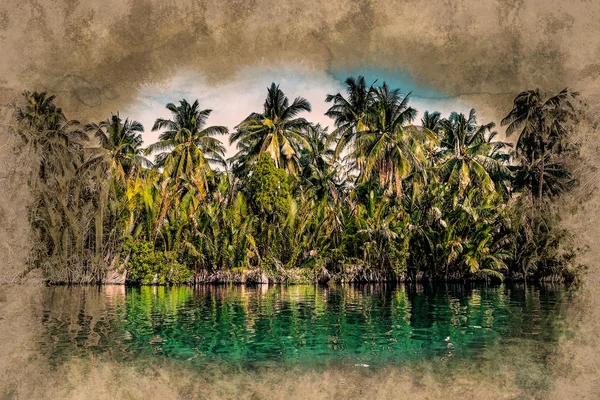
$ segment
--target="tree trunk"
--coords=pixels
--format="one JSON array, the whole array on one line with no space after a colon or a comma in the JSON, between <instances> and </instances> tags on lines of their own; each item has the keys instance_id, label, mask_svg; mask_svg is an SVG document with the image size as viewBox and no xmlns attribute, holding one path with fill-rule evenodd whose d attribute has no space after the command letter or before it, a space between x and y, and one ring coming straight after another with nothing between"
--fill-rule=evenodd
<instances>
[{"instance_id":1,"label":"tree trunk","mask_svg":"<svg viewBox=\"0 0 600 400\"><path fill-rule=\"evenodd\" d=\"M96 230L95 235L95 253L97 257L101 257L103 253L103 219L104 215L103 211L102 204L99 204L95 220L95 226Z\"/></svg>"},{"instance_id":2,"label":"tree trunk","mask_svg":"<svg viewBox=\"0 0 600 400\"><path fill-rule=\"evenodd\" d=\"M458 137L456 137L455 140L455 154L456 158L461 158L460 143L460 141Z\"/></svg>"},{"instance_id":3,"label":"tree trunk","mask_svg":"<svg viewBox=\"0 0 600 400\"><path fill-rule=\"evenodd\" d=\"M539 201L541 204L543 193L543 182L544 178L545 158L545 147L543 133L543 128L541 128L539 137L538 142L539 140L540 154L541 160L540 169L540 173L538 183L538 195Z\"/></svg>"},{"instance_id":4,"label":"tree trunk","mask_svg":"<svg viewBox=\"0 0 600 400\"><path fill-rule=\"evenodd\" d=\"M395 176L396 192L396 196L398 200L401 200L402 196L402 182L399 171L397 165L395 167Z\"/></svg>"},{"instance_id":5,"label":"tree trunk","mask_svg":"<svg viewBox=\"0 0 600 400\"><path fill-rule=\"evenodd\" d=\"M387 173L385 160L383 160L380 162L379 169L379 183L382 188L385 185L386 181Z\"/></svg>"},{"instance_id":6,"label":"tree trunk","mask_svg":"<svg viewBox=\"0 0 600 400\"><path fill-rule=\"evenodd\" d=\"M539 181L538 184L539 184L538 193L539 201L541 202L542 201L543 191L543 185L545 161L545 156L543 151L542 151L540 171Z\"/></svg>"}]
</instances>

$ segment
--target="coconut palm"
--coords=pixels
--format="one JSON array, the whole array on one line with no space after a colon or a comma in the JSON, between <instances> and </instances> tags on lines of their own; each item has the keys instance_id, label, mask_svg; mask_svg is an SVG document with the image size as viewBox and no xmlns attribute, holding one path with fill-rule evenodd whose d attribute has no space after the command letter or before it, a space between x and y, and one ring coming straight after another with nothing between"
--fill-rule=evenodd
<instances>
[{"instance_id":1,"label":"coconut palm","mask_svg":"<svg viewBox=\"0 0 600 400\"><path fill-rule=\"evenodd\" d=\"M339 167L335 161L335 156L334 151L331 147L332 143L333 135L329 133L327 128L322 128L320 124L308 126L305 130L304 135L308 144L302 151L300 159L300 163L302 171L302 179L305 185L313 189L318 199L322 199L328 194L336 198L339 190L339 183L337 182L338 170Z\"/></svg>"},{"instance_id":2,"label":"coconut palm","mask_svg":"<svg viewBox=\"0 0 600 400\"><path fill-rule=\"evenodd\" d=\"M427 129L431 131L436 133L440 131L442 127L441 122L442 121L441 117L441 113L436 111L434 112L430 112L426 110L423 115L421 119L421 124L422 128Z\"/></svg>"},{"instance_id":3,"label":"coconut palm","mask_svg":"<svg viewBox=\"0 0 600 400\"><path fill-rule=\"evenodd\" d=\"M368 88L364 76L359 76L356 79L352 77L347 78L345 82L346 86L346 97L339 93L334 95L328 94L325 101L334 103L328 110L325 115L333 119L336 128L332 133L339 138L336 148L336 156L340 154L362 132L368 130L367 120L373 101L373 86L375 82Z\"/></svg>"},{"instance_id":4,"label":"coconut palm","mask_svg":"<svg viewBox=\"0 0 600 400\"><path fill-rule=\"evenodd\" d=\"M207 109L200 109L198 99L191 105L185 99L180 101L178 106L172 103L167 104L166 108L174 115L172 119L157 118L151 131L164 130L159 137L159 141L147 147L146 154L160 152L156 156L156 163L157 167L163 168L163 176L173 179L177 185L181 179L193 182L201 198L205 197L208 186L208 180L212 171L211 164L225 166L224 155L225 150L221 142L213 136L228 133L228 129L223 126L213 126L205 127L208 118L213 110Z\"/></svg>"},{"instance_id":5,"label":"coconut palm","mask_svg":"<svg viewBox=\"0 0 600 400\"><path fill-rule=\"evenodd\" d=\"M87 135L77 128L78 122L67 119L61 109L54 104L54 97L43 93L25 91L23 95L26 103L22 106L13 103L15 124L14 129L24 142L23 150L31 157L32 177L31 184L33 199L30 215L33 232L36 241L33 265L40 266L48 279L69 282L87 282L101 279L104 259L111 259L114 241L107 246L104 239L105 210L110 206L106 200L106 171L87 169L84 148L88 141Z\"/></svg>"},{"instance_id":6,"label":"coconut palm","mask_svg":"<svg viewBox=\"0 0 600 400\"><path fill-rule=\"evenodd\" d=\"M74 173L79 162L78 153L88 136L77 128L80 122L73 120L68 120L61 109L54 104L55 96L47 96L47 92L36 92L24 91L22 95L25 101L24 105L10 103L13 110L13 116L16 123L14 130L24 142L24 150L34 161L34 174L38 174L40 181L48 183L48 180L54 180L58 177Z\"/></svg>"},{"instance_id":7,"label":"coconut palm","mask_svg":"<svg viewBox=\"0 0 600 400\"><path fill-rule=\"evenodd\" d=\"M54 103L56 96L52 95L48 97L47 92L25 91L21 94L25 101L25 106L19 106L14 103L11 104L14 110L14 115L16 122L29 128L37 131L46 130L56 130L67 121L67 120L61 108L57 107Z\"/></svg>"},{"instance_id":8,"label":"coconut palm","mask_svg":"<svg viewBox=\"0 0 600 400\"><path fill-rule=\"evenodd\" d=\"M578 94L566 88L556 95L548 97L541 93L539 89L523 91L515 98L512 109L506 117L501 121L501 125L506 125L506 135L510 136L514 133L518 134L516 149L518 156L524 157L527 164L533 164L535 160L539 160L538 177L537 198L541 199L543 195L545 179L541 177L545 175L545 165L549 151L558 154L569 147L569 136L568 123L575 119L574 108L571 102Z\"/></svg>"},{"instance_id":9,"label":"coconut palm","mask_svg":"<svg viewBox=\"0 0 600 400\"><path fill-rule=\"evenodd\" d=\"M492 176L510 175L508 168L504 164L504 160L498 157L498 148L491 140L496 134L491 130L496 126L493 122L483 125L477 125L476 113L473 108L467 117L461 113L452 112L448 119L442 121L444 137L442 141L442 163L440 167L440 175L443 181L453 187L461 196L472 182L477 184L485 194L495 191L495 186Z\"/></svg>"},{"instance_id":10,"label":"coconut palm","mask_svg":"<svg viewBox=\"0 0 600 400\"><path fill-rule=\"evenodd\" d=\"M359 183L365 183L375 179L381 187L386 188L387 194L393 194L399 199L403 196L402 181L415 172L423 182L427 182L427 173L425 168L426 160L424 145L427 140L435 141L435 137L425 132L410 128L397 127L394 131L381 134L373 133L365 133L357 141L357 147L360 146L360 152L350 154L364 164L358 178Z\"/></svg>"},{"instance_id":11,"label":"coconut palm","mask_svg":"<svg viewBox=\"0 0 600 400\"><path fill-rule=\"evenodd\" d=\"M380 186L386 187L389 193L394 192L399 199L402 194L402 180L414 171L420 173L425 180L426 174L423 166L426 160L421 144L428 140L436 142L436 137L425 130L419 131L413 128L405 128L416 117L416 110L408 106L410 94L402 95L399 89L392 89L384 82L382 86L373 90L373 100L366 118L366 128L355 138L354 149L348 156L353 162L352 166L359 171L359 182L364 183L377 176Z\"/></svg>"},{"instance_id":12,"label":"coconut palm","mask_svg":"<svg viewBox=\"0 0 600 400\"><path fill-rule=\"evenodd\" d=\"M88 124L83 128L87 132L94 135L100 144L100 151L97 158L103 157L109 162L111 170L114 171L118 180L124 181L126 177L132 174L136 168L145 167L151 167L152 163L143 156L142 143L142 138L143 126L137 121L132 121L126 118L123 122L118 113L111 115L111 117L97 124L93 123Z\"/></svg>"},{"instance_id":13,"label":"coconut palm","mask_svg":"<svg viewBox=\"0 0 600 400\"><path fill-rule=\"evenodd\" d=\"M526 190L533 195L535 192L539 194L538 190L540 186L539 180L541 176L544 181L542 185L543 190L542 194L546 197L551 197L556 196L568 190L573 186L574 182L572 174L560 161L553 159L547 155L544 161L543 174L541 173L542 165L542 159L537 159L528 164L525 160L522 160L520 165L510 167L514 172L514 176L512 180L512 190L515 192L522 192Z\"/></svg>"},{"instance_id":14,"label":"coconut palm","mask_svg":"<svg viewBox=\"0 0 600 400\"><path fill-rule=\"evenodd\" d=\"M310 102L299 96L290 104L289 100L277 84L272 83L270 87L264 104L262 113L252 113L237 126L235 131L230 137L230 144L236 143L238 151L231 160L233 171L237 176L246 174L262 153L268 153L274 161L277 168L284 168L291 175L296 175L299 170L299 160L301 148L307 145L303 132L310 124L307 120L297 115L303 112L311 112Z\"/></svg>"}]
</instances>

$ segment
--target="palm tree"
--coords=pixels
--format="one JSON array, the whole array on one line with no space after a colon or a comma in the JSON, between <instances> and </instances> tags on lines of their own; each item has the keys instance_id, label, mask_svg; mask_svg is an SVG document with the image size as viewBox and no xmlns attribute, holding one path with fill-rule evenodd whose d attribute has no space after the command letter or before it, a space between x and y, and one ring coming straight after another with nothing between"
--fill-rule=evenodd
<instances>
[{"instance_id":1,"label":"palm tree","mask_svg":"<svg viewBox=\"0 0 600 400\"><path fill-rule=\"evenodd\" d=\"M326 96L336 128L333 133L300 117L311 108L303 97L290 101L275 83L270 86L262 113L253 113L238 125L230 138L237 146L237 153L231 160L235 174L226 169L223 144L214 136L228 132L224 126L206 127L211 110L202 110L197 101L166 105L171 119L158 118L152 130L161 130L159 142L148 147L143 153L158 152L154 168L142 155L142 127L138 122L120 118L119 114L80 130L45 93L25 92L24 105L14 108L15 130L23 139L18 148L34 155L31 191L33 200L29 216L36 247L33 259L50 280L80 282L101 279L124 254L130 272L144 281L165 281L169 268L204 274L227 270L233 274L265 271L285 280L292 268L302 268L301 275L315 279L387 279L401 276L455 279L463 277L545 276L564 273L562 261L569 261L570 254L557 251L566 233L558 228L551 202L538 202L535 196L548 198L568 189L574 179L560 156L569 149L568 124L573 117L570 94L564 91L548 101L535 91L521 93L507 119L508 133L519 132L517 165L512 165L512 145L498 140L493 124L478 125L474 109L467 115L453 113L445 120L436 112L425 112L419 126L411 125L417 112L409 106L410 97L385 84L367 86L364 77L346 79L347 93ZM512 196L512 192L531 191L531 196ZM218 164L225 166L224 172L212 170ZM89 140L88 135L94 135L100 146ZM159 271L156 264L172 263ZM240 186L233 176L245 178Z\"/></svg>"},{"instance_id":2,"label":"palm tree","mask_svg":"<svg viewBox=\"0 0 600 400\"><path fill-rule=\"evenodd\" d=\"M470 235L463 246L460 262L466 270L463 273L477 274L496 278L502 281L504 277L500 271L502 270L506 271L508 268L504 260L508 258L509 252L501 247L501 241L495 240L494 236L491 234L493 227L486 225L479 225L475 231Z\"/></svg>"},{"instance_id":3,"label":"palm tree","mask_svg":"<svg viewBox=\"0 0 600 400\"><path fill-rule=\"evenodd\" d=\"M390 203L384 199L374 202L374 197L371 192L369 208L367 210L360 204L357 219L360 228L357 233L362 240L363 259L370 265L377 265L380 271L387 273L392 272L399 273L403 272L406 266L406 261L408 253L408 238L400 238L401 223L396 216L396 213L391 210Z\"/></svg>"},{"instance_id":4,"label":"palm tree","mask_svg":"<svg viewBox=\"0 0 600 400\"><path fill-rule=\"evenodd\" d=\"M33 192L33 204L30 215L30 221L37 241L33 265L41 266L48 279L66 282L82 282L101 279L105 258L110 258L113 242L110 247L104 245L104 214L109 205L105 203L106 171L101 169L93 170L87 168L83 145L89 140L86 133L76 128L79 122L68 120L60 108L53 103L55 98L42 93L25 91L23 95L25 99L25 106L13 105L16 124L15 129L25 144L24 149L33 160L33 172L30 184Z\"/></svg>"},{"instance_id":5,"label":"palm tree","mask_svg":"<svg viewBox=\"0 0 600 400\"><path fill-rule=\"evenodd\" d=\"M487 156L495 161L495 166L488 170L488 173L495 184L497 192L501 194L507 199L508 199L512 192L511 180L514 176L510 164L514 154L514 148L513 144L505 141L497 140L496 138L498 134L496 131L492 131L485 136L485 141L489 147Z\"/></svg>"},{"instance_id":6,"label":"palm tree","mask_svg":"<svg viewBox=\"0 0 600 400\"><path fill-rule=\"evenodd\" d=\"M228 129L223 126L213 126L205 127L208 118L212 110L208 109L201 110L197 99L192 105L184 99L180 101L179 107L172 103L167 104L166 108L173 114L173 119L157 118L151 131L166 129L159 137L159 141L149 146L146 150L146 154L158 151L156 158L157 167L163 168L163 176L172 178L178 186L181 179L193 182L201 199L205 196L208 186L208 177L212 173L211 164L226 166L224 159L225 150L221 142L212 136L219 134L228 134Z\"/></svg>"},{"instance_id":7,"label":"palm tree","mask_svg":"<svg viewBox=\"0 0 600 400\"><path fill-rule=\"evenodd\" d=\"M57 107L54 103L56 96L47 96L47 92L23 91L22 95L26 103L24 107L20 107L13 103L11 104L14 110L14 116L16 121L20 124L25 124L28 128L36 130L56 130L67 121L67 120L61 108Z\"/></svg>"},{"instance_id":8,"label":"palm tree","mask_svg":"<svg viewBox=\"0 0 600 400\"><path fill-rule=\"evenodd\" d=\"M408 106L410 94L403 96L399 89L391 90L384 81L383 86L373 89L373 100L366 118L366 127L356 137L353 150L348 156L355 162L352 166L358 169L360 182L365 183L377 175L381 186L386 187L391 194L394 187L396 196L400 198L402 194L401 180L406 178L410 172L417 171L426 179L425 171L422 167L426 160L421 145L421 141L436 139L432 135L428 135L427 131L420 132L415 129L405 129L406 125L411 123L416 115L416 110Z\"/></svg>"},{"instance_id":9,"label":"palm tree","mask_svg":"<svg viewBox=\"0 0 600 400\"><path fill-rule=\"evenodd\" d=\"M152 163L143 156L142 143L142 138L143 126L137 121L131 121L127 118L123 122L118 113L97 124L93 123L87 124L84 128L85 131L94 135L98 140L101 146L100 151L99 158L104 158L109 162L111 170L115 172L118 180L123 181L134 172L135 168L146 167L151 167Z\"/></svg>"},{"instance_id":10,"label":"palm tree","mask_svg":"<svg viewBox=\"0 0 600 400\"><path fill-rule=\"evenodd\" d=\"M297 117L300 112L311 112L310 102L299 96L291 103L277 84L272 83L267 95L262 113L252 113L236 127L236 131L230 136L230 144L237 142L238 153L231 160L233 167L233 172L237 175L245 175L263 152L269 153L277 168L284 168L291 175L297 175L301 148L307 144L302 131L310 125L305 118Z\"/></svg>"},{"instance_id":11,"label":"palm tree","mask_svg":"<svg viewBox=\"0 0 600 400\"><path fill-rule=\"evenodd\" d=\"M350 168L358 170L360 182L364 183L370 180L374 174L379 174L380 184L390 191L393 186L392 181L396 182L396 193L399 197L401 191L398 181L407 174L411 166L418 169L418 163L412 152L408 151L406 132L400 131L416 117L416 110L408 106L410 93L403 97L399 89L390 89L385 82L380 87L374 88L375 82L368 88L362 75L356 79L351 77L346 80L347 96L340 94L328 95L325 101L334 103L325 114L334 119L336 128L333 134L339 138L335 153L337 157L348 145L352 145L348 158L352 160Z\"/></svg>"},{"instance_id":12,"label":"palm tree","mask_svg":"<svg viewBox=\"0 0 600 400\"><path fill-rule=\"evenodd\" d=\"M442 119L441 118L441 113L437 111L433 112L426 111L421 119L421 126L425 129L427 129L433 132L439 132L442 127L441 124Z\"/></svg>"},{"instance_id":13,"label":"palm tree","mask_svg":"<svg viewBox=\"0 0 600 400\"><path fill-rule=\"evenodd\" d=\"M497 157L498 153L495 143L490 140L496 135L491 130L495 127L493 122L483 125L477 125L475 109L471 109L468 119L463 113L453 112L447 120L442 121L444 137L442 141L442 150L441 155L443 160L440 169L440 175L444 181L455 187L461 196L465 190L472 182L478 183L485 194L495 191L495 186L491 175L511 175L502 159Z\"/></svg>"},{"instance_id":14,"label":"palm tree","mask_svg":"<svg viewBox=\"0 0 600 400\"><path fill-rule=\"evenodd\" d=\"M338 167L335 162L335 154L331 147L333 136L329 133L327 128L322 128L320 124L307 126L304 133L308 145L302 150L302 154L300 158L300 163L302 170L302 181L309 187L313 188L318 199L322 199L328 194L336 197L338 193L338 184L336 180L338 173Z\"/></svg>"},{"instance_id":15,"label":"palm tree","mask_svg":"<svg viewBox=\"0 0 600 400\"><path fill-rule=\"evenodd\" d=\"M364 166L358 178L359 182L364 183L368 182L374 178L378 179L380 186L386 188L388 194L393 194L399 199L403 196L402 181L415 172L423 182L427 182L427 172L425 168L426 160L424 146L428 140L434 141L435 137L425 132L410 128L397 127L394 131L381 134L373 133L363 134L356 144L360 147L360 156L356 157L356 153L351 154L359 160L364 160Z\"/></svg>"},{"instance_id":16,"label":"palm tree","mask_svg":"<svg viewBox=\"0 0 600 400\"><path fill-rule=\"evenodd\" d=\"M93 195L89 200L96 205L95 226L96 250L97 256L103 253L105 247L109 250L115 250L116 244L123 235L131 233L134 215L126 199L130 188L129 181L135 178L134 174L141 174L141 167L149 167L153 165L142 155L142 138L143 126L138 122L127 119L123 122L118 113L97 124L92 122L84 127L84 131L95 136L101 147L89 147L84 149L84 161L77 173L86 177L88 186L93 189ZM110 229L105 232L105 225ZM103 240L106 235L107 243Z\"/></svg>"},{"instance_id":17,"label":"palm tree","mask_svg":"<svg viewBox=\"0 0 600 400\"><path fill-rule=\"evenodd\" d=\"M552 197L564 192L571 188L574 183L573 177L570 171L560 162L546 155L545 160L539 159L533 160L530 164L526 160L522 160L520 165L509 167L515 172L512 181L512 189L516 192L521 192L528 189L532 195L540 185L539 179L542 177L544 182L542 182L543 194L547 197ZM542 162L544 171L541 174Z\"/></svg>"},{"instance_id":18,"label":"palm tree","mask_svg":"<svg viewBox=\"0 0 600 400\"><path fill-rule=\"evenodd\" d=\"M366 82L364 76L358 76L358 78L348 77L345 82L346 86L346 97L339 93L334 95L328 94L325 101L334 103L328 110L325 115L334 119L334 123L336 128L333 134L339 138L336 150L336 157L362 132L368 130L367 120L373 101L373 96L374 92L373 87L376 81L372 83L370 87L366 87Z\"/></svg>"},{"instance_id":19,"label":"palm tree","mask_svg":"<svg viewBox=\"0 0 600 400\"><path fill-rule=\"evenodd\" d=\"M74 173L77 167L77 152L83 148L82 144L87 139L87 135L77 128L80 122L73 120L68 120L61 109L54 104L55 96L47 96L46 92L36 92L24 91L22 95L26 101L24 107L11 102L13 110L13 116L17 124L14 130L21 138L25 144L25 150L35 161L35 172L41 181L55 180L59 177Z\"/></svg>"},{"instance_id":20,"label":"palm tree","mask_svg":"<svg viewBox=\"0 0 600 400\"><path fill-rule=\"evenodd\" d=\"M133 178L135 172L141 172L142 167L148 167L152 165L142 154L142 138L140 132L143 132L143 127L139 122L126 119L123 123L118 113L97 124L91 123L84 126L85 131L94 135L100 144L100 148L94 147L84 149L85 160L81 167L81 172L86 174L89 182L94 183L97 189L94 200L97 205L96 228L96 236L99 242L98 251L102 248L102 239L104 235L104 226L106 219L111 229L108 234L114 240L110 243L116 243L121 236L121 232L130 233L130 227L133 214L124 200L128 189L127 182Z\"/></svg>"},{"instance_id":21,"label":"palm tree","mask_svg":"<svg viewBox=\"0 0 600 400\"><path fill-rule=\"evenodd\" d=\"M367 131L382 134L389 132L393 132L396 128L405 126L413 121L417 114L417 110L408 106L410 99L410 92L405 95L401 93L400 89L391 89L385 82L379 87L373 89L373 100L366 118L367 124Z\"/></svg>"},{"instance_id":22,"label":"palm tree","mask_svg":"<svg viewBox=\"0 0 600 400\"><path fill-rule=\"evenodd\" d=\"M544 184L545 166L547 158L549 152L561 152L568 147L568 129L567 124L574 119L574 108L570 101L579 94L566 88L556 95L546 98L538 89L521 92L514 100L513 108L505 118L501 121L501 125L507 125L506 133L508 137L519 130L516 149L517 155L525 158L528 164L532 164L539 159L538 177L537 198L541 200L544 190ZM532 196L535 189L532 188Z\"/></svg>"}]
</instances>

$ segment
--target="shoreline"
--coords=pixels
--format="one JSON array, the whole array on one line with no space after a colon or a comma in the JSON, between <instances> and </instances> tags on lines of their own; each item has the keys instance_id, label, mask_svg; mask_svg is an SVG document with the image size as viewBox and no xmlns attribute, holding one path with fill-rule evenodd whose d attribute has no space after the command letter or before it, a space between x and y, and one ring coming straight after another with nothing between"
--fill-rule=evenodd
<instances>
[{"instance_id":1,"label":"shoreline","mask_svg":"<svg viewBox=\"0 0 600 400\"><path fill-rule=\"evenodd\" d=\"M415 278L400 276L375 279L357 279L356 277L347 275L343 276L336 275L327 280L295 276L289 277L279 276L263 276L264 279L255 280L252 274L228 274L217 273L203 276L199 279L183 283L160 283L156 282L147 284L134 283L123 280L113 280L107 279L100 281L77 282L57 281L42 279L29 279L25 278L19 281L0 281L0 286L36 284L48 286L115 286L138 287L148 286L153 287L177 287L186 286L190 287L203 286L247 286L245 287L275 285L279 286L312 285L324 286L333 285L358 285L381 284L387 285L400 284L417 284L426 285L449 284L479 284L483 283L497 285L505 283L514 284L558 284L566 286L570 286L579 284L579 279L568 280L559 276L552 276L541 278L507 277L503 280L479 276L442 278L425 276L421 274Z\"/></svg>"}]
</instances>

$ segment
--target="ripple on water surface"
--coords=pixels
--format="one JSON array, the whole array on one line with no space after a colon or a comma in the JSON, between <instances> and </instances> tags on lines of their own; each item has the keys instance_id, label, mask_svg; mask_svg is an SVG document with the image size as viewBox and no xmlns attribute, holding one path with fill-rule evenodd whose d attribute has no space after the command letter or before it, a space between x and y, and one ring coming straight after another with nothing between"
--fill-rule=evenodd
<instances>
[{"instance_id":1,"label":"ripple on water surface","mask_svg":"<svg viewBox=\"0 0 600 400\"><path fill-rule=\"evenodd\" d=\"M38 310L45 330L39 344L43 354L56 363L93 354L106 354L122 361L157 360L164 358L193 365L218 362L245 367L273 367L292 366L311 367L339 365L375 368L388 365L402 365L426 360L483 361L490 359L489 351L512 347L533 348L539 354L550 352L563 331L561 306L569 296L563 286L504 285L497 286L475 285L365 285L332 287L310 286L242 286L158 287L50 287L45 289L42 309Z\"/></svg>"}]
</instances>

